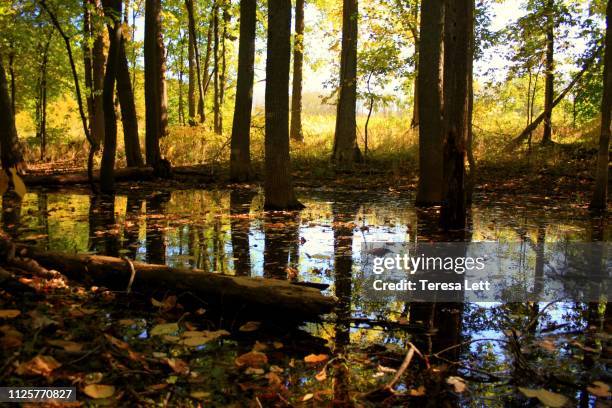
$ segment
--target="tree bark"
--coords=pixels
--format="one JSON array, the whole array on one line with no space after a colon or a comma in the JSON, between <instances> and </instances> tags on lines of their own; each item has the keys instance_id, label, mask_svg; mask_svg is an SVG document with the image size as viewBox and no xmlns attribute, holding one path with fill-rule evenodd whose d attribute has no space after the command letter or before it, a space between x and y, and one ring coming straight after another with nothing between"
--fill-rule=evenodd
<instances>
[{"instance_id":1,"label":"tree bark","mask_svg":"<svg viewBox=\"0 0 612 408\"><path fill-rule=\"evenodd\" d=\"M250 133L254 70L256 23L256 0L240 0L240 29L236 96L232 129L230 159L230 176L233 181L243 182L249 180L252 175L250 156Z\"/></svg>"},{"instance_id":2,"label":"tree bark","mask_svg":"<svg viewBox=\"0 0 612 408\"><path fill-rule=\"evenodd\" d=\"M251 191L243 192L233 189L230 193L230 223L231 233L232 253L234 261L234 269L237 276L251 276L250 246L249 243L250 218L249 219L250 206L255 193Z\"/></svg>"},{"instance_id":3,"label":"tree bark","mask_svg":"<svg viewBox=\"0 0 612 408\"><path fill-rule=\"evenodd\" d=\"M112 20L112 28L109 23L109 36L110 44L104 81L104 92L103 97L104 107L105 131L104 146L100 171L100 185L102 193L112 193L114 190L114 184L115 180L114 176L117 140L117 121L114 106L115 84L118 70L120 49L122 40L122 32L120 19L122 4L122 0L103 0L104 11L105 17Z\"/></svg>"},{"instance_id":4,"label":"tree bark","mask_svg":"<svg viewBox=\"0 0 612 408\"><path fill-rule=\"evenodd\" d=\"M546 12L546 62L545 85L545 91L544 112L545 112L542 144L550 144L552 141L552 116L554 92L554 0L547 0L545 14Z\"/></svg>"},{"instance_id":5,"label":"tree bark","mask_svg":"<svg viewBox=\"0 0 612 408\"><path fill-rule=\"evenodd\" d=\"M229 22L230 18L229 12L227 10L227 6L225 3L223 6L223 28L221 36L221 69L219 79L219 107L220 111L219 116L219 134L222 134L223 130L223 108L225 99L226 77L227 68L226 59L226 48L227 26Z\"/></svg>"},{"instance_id":6,"label":"tree bark","mask_svg":"<svg viewBox=\"0 0 612 408\"><path fill-rule=\"evenodd\" d=\"M354 162L361 160L361 154L358 147L356 137L356 115L357 83L357 51L358 29L358 0L343 0L342 46L341 53L339 91L333 152L332 159L338 169L346 169L351 167Z\"/></svg>"},{"instance_id":7,"label":"tree bark","mask_svg":"<svg viewBox=\"0 0 612 408\"><path fill-rule=\"evenodd\" d=\"M212 40L213 24L214 14L212 11L215 7L213 3L211 10L207 32L206 53L205 53L203 73L205 80L203 92L203 100L205 105L206 98L211 79L212 79L212 74L209 74L210 63L212 47ZM204 114L206 113L205 106L202 107Z\"/></svg>"},{"instance_id":8,"label":"tree bark","mask_svg":"<svg viewBox=\"0 0 612 408\"><path fill-rule=\"evenodd\" d=\"M290 136L291 139L299 142L303 142L302 121L302 87L303 69L304 47L304 0L296 0L295 7L295 30L293 56L293 73L292 88L291 111Z\"/></svg>"},{"instance_id":9,"label":"tree bark","mask_svg":"<svg viewBox=\"0 0 612 408\"><path fill-rule=\"evenodd\" d=\"M101 13L101 4L99 0L85 0L84 5L84 16L83 29L85 37L89 40L83 42L85 77L85 85L87 89L87 102L89 122L89 130L92 137L98 145L103 139L105 134L104 123L103 94L105 60L104 27L96 23L99 19L92 19L92 12ZM93 48L89 46L91 37L93 40Z\"/></svg>"},{"instance_id":10,"label":"tree bark","mask_svg":"<svg viewBox=\"0 0 612 408\"><path fill-rule=\"evenodd\" d=\"M11 109L13 117L15 119L16 111L16 76L14 67L15 57L15 51L11 43L10 50L8 56L8 62L10 78L10 87L11 105Z\"/></svg>"},{"instance_id":11,"label":"tree bark","mask_svg":"<svg viewBox=\"0 0 612 408\"><path fill-rule=\"evenodd\" d=\"M183 90L184 86L184 39L184 35L182 35L179 40L180 48L178 60L178 118L179 124L185 126L184 98L184 94Z\"/></svg>"},{"instance_id":12,"label":"tree bark","mask_svg":"<svg viewBox=\"0 0 612 408\"><path fill-rule=\"evenodd\" d=\"M38 85L38 91L36 105L36 122L37 129L36 138L39 139L41 145L40 154L40 160L44 161L46 153L46 144L47 140L46 129L47 90L47 78L49 50L52 34L51 32L47 38L44 46L41 51L42 55L42 59L40 67Z\"/></svg>"},{"instance_id":13,"label":"tree bark","mask_svg":"<svg viewBox=\"0 0 612 408\"><path fill-rule=\"evenodd\" d=\"M473 31L472 27L474 0L446 0L445 7L444 32L444 77L443 81L444 109L443 132L443 191L440 218L441 225L445 230L458 229L464 229L466 222L466 201L464 181L465 176L466 143L468 104L468 86L470 47Z\"/></svg>"},{"instance_id":14,"label":"tree bark","mask_svg":"<svg viewBox=\"0 0 612 408\"><path fill-rule=\"evenodd\" d=\"M196 66L194 46L193 41L197 40L190 34L188 36L188 65L189 69L188 80L188 113L189 117L188 122L190 126L196 126L195 116L196 118L196 102L195 98L196 76Z\"/></svg>"},{"instance_id":15,"label":"tree bark","mask_svg":"<svg viewBox=\"0 0 612 408\"><path fill-rule=\"evenodd\" d=\"M21 146L19 142L13 114L11 98L9 93L8 84L4 68L0 58L0 123L3 123L0 127L0 164L7 173L9 168L14 168L19 169L23 164L23 156Z\"/></svg>"},{"instance_id":16,"label":"tree bark","mask_svg":"<svg viewBox=\"0 0 612 408\"><path fill-rule=\"evenodd\" d=\"M265 198L265 209L279 209L300 208L301 204L297 201L293 188L289 150L289 83L291 19L291 0L270 0L268 14L268 36L266 70L265 111L265 180L264 184Z\"/></svg>"},{"instance_id":17,"label":"tree bark","mask_svg":"<svg viewBox=\"0 0 612 408\"><path fill-rule=\"evenodd\" d=\"M606 12L606 20L607 26L606 30L603 84L603 93L601 105L601 125L595 185L594 192L590 205L591 209L605 209L607 205L609 165L609 149L610 139L612 132L612 74L610 70L612 69L612 0L608 0Z\"/></svg>"},{"instance_id":18,"label":"tree bark","mask_svg":"<svg viewBox=\"0 0 612 408\"><path fill-rule=\"evenodd\" d=\"M161 29L161 0L146 0L145 5L144 68L145 83L146 127L146 157L147 165L152 166L160 176L167 172L162 163L159 143L161 138L165 136L167 131L167 104L165 82L165 64L164 47Z\"/></svg>"},{"instance_id":19,"label":"tree bark","mask_svg":"<svg viewBox=\"0 0 612 408\"><path fill-rule=\"evenodd\" d=\"M420 41L417 81L419 112L419 181L416 202L416 206L429 206L439 204L442 198L443 165L442 160L442 103L443 99L442 86L442 51L444 16L444 0L423 1L421 8Z\"/></svg>"},{"instance_id":20,"label":"tree bark","mask_svg":"<svg viewBox=\"0 0 612 408\"><path fill-rule=\"evenodd\" d=\"M121 114L124 136L124 142L127 167L143 167L144 163L141 152L138 130L138 121L132 85L126 52L125 41L125 37L123 37L119 45L119 51L117 73L117 93L121 108Z\"/></svg>"}]
</instances>

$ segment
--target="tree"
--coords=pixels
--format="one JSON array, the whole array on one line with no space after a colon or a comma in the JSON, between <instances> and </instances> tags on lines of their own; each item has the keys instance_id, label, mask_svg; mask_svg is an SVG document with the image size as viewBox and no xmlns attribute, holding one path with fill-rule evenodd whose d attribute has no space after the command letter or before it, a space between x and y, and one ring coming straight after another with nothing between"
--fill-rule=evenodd
<instances>
[{"instance_id":1,"label":"tree","mask_svg":"<svg viewBox=\"0 0 612 408\"><path fill-rule=\"evenodd\" d=\"M545 95L544 108L545 114L542 144L550 144L552 141L552 116L554 92L554 28L555 24L554 19L554 0L546 0L544 12L546 17L545 19L546 29L546 55L545 78Z\"/></svg>"},{"instance_id":2,"label":"tree","mask_svg":"<svg viewBox=\"0 0 612 408\"><path fill-rule=\"evenodd\" d=\"M289 149L289 71L290 63L291 5L290 0L270 0L268 4L268 34L266 68L265 111L265 179L264 185L265 197L264 208L269 209L282 209L301 208L302 206L297 200L293 189Z\"/></svg>"},{"instance_id":3,"label":"tree","mask_svg":"<svg viewBox=\"0 0 612 408\"><path fill-rule=\"evenodd\" d=\"M250 149L250 133L252 102L254 71L256 23L256 0L240 0L240 31L236 95L231 140L230 165L231 178L235 181L245 181L251 178Z\"/></svg>"},{"instance_id":4,"label":"tree","mask_svg":"<svg viewBox=\"0 0 612 408\"><path fill-rule=\"evenodd\" d=\"M358 0L343 0L342 40L340 70L339 94L332 159L335 163L337 168L341 169L350 167L355 162L361 160L361 154L357 145L356 134L356 111L357 89L357 48L358 26Z\"/></svg>"},{"instance_id":5,"label":"tree","mask_svg":"<svg viewBox=\"0 0 612 408\"><path fill-rule=\"evenodd\" d=\"M302 78L304 51L304 0L296 0L295 7L295 31L293 47L293 73L292 88L291 111L290 134L291 139L299 142L303 141L302 122Z\"/></svg>"},{"instance_id":6,"label":"tree","mask_svg":"<svg viewBox=\"0 0 612 408\"><path fill-rule=\"evenodd\" d=\"M200 123L204 123L204 112L203 87L201 78L200 59L200 55L198 45L195 19L194 2L193 0L185 0L185 6L187 10L188 17L189 37L189 88L190 92L189 97L189 104L190 124L194 123L195 111L195 99L192 94L192 80L197 79L198 93L199 97L198 104L198 112ZM195 78L192 77L194 69L196 72ZM195 67L192 65L195 61ZM192 114L192 106L193 108L193 117Z\"/></svg>"},{"instance_id":7,"label":"tree","mask_svg":"<svg viewBox=\"0 0 612 408\"><path fill-rule=\"evenodd\" d=\"M105 130L104 146L100 171L100 183L101 191L105 193L112 193L114 190L114 172L117 141L117 121L114 106L115 84L119 62L119 50L121 46L122 36L121 20L122 0L103 0L104 12L105 16L111 19L113 25L109 24L109 35L110 45L107 58L105 78L104 79L103 98Z\"/></svg>"},{"instance_id":8,"label":"tree","mask_svg":"<svg viewBox=\"0 0 612 408\"><path fill-rule=\"evenodd\" d=\"M103 27L102 20L99 15L101 12L101 5L99 0L85 0L83 5L84 9L83 16L83 29L86 40L83 43L85 78L85 85L87 89L87 106L89 121L89 130L92 138L98 145L105 136L103 101L103 88L105 64ZM93 48L89 45L93 41Z\"/></svg>"},{"instance_id":9,"label":"tree","mask_svg":"<svg viewBox=\"0 0 612 408\"><path fill-rule=\"evenodd\" d=\"M141 152L138 130L138 121L131 78L130 75L126 51L126 41L125 36L122 36L119 46L117 73L116 81L117 85L117 93L121 109L121 114L124 136L124 142L126 161L127 167L142 167L144 163Z\"/></svg>"},{"instance_id":10,"label":"tree","mask_svg":"<svg viewBox=\"0 0 612 408\"><path fill-rule=\"evenodd\" d=\"M23 156L21 146L18 139L17 131L15 125L12 107L12 103L5 71L0 57L0 121L2 124L0 127L0 163L3 169L8 172L8 168L13 168L20 169L24 164Z\"/></svg>"},{"instance_id":11,"label":"tree","mask_svg":"<svg viewBox=\"0 0 612 408\"><path fill-rule=\"evenodd\" d=\"M442 200L442 181L443 177L442 162L442 73L441 69L444 13L444 0L433 0L431 1L424 1L421 7L420 38L420 53L418 61L418 76L417 80L419 112L419 180L416 204L423 206L435 205Z\"/></svg>"},{"instance_id":12,"label":"tree","mask_svg":"<svg viewBox=\"0 0 612 408\"><path fill-rule=\"evenodd\" d=\"M166 135L167 119L167 109L165 79L165 67L164 46L161 29L161 0L146 0L145 5L144 65L145 85L146 125L146 160L148 165L153 167L158 175L166 175L168 169L163 168L159 143L160 139Z\"/></svg>"},{"instance_id":13,"label":"tree","mask_svg":"<svg viewBox=\"0 0 612 408\"><path fill-rule=\"evenodd\" d=\"M606 11L606 23L605 46L603 85L603 92L601 104L601 126L599 144L599 150L594 193L590 204L590 208L595 209L605 209L607 205L609 162L609 147L612 130L612 74L610 70L612 69L612 0L608 0Z\"/></svg>"},{"instance_id":14,"label":"tree","mask_svg":"<svg viewBox=\"0 0 612 408\"><path fill-rule=\"evenodd\" d=\"M443 183L442 206L440 216L441 225L445 230L456 229L464 229L466 220L466 201L464 181L465 177L466 143L468 118L468 95L471 48L473 34L474 0L446 0L444 14L444 63L443 84L444 106L443 133Z\"/></svg>"},{"instance_id":15,"label":"tree","mask_svg":"<svg viewBox=\"0 0 612 408\"><path fill-rule=\"evenodd\" d=\"M219 57L219 5L217 0L214 0L213 9L213 53L213 75L214 97L213 105L214 123L214 130L216 134L221 134L222 130L220 104L220 98Z\"/></svg>"}]
</instances>

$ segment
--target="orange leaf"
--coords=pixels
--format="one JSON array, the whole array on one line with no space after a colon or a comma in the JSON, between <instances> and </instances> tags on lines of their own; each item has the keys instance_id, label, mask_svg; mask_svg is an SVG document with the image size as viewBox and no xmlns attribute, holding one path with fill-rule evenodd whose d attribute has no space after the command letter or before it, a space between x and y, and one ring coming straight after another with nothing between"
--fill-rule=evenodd
<instances>
[{"instance_id":1,"label":"orange leaf","mask_svg":"<svg viewBox=\"0 0 612 408\"><path fill-rule=\"evenodd\" d=\"M324 362L328 360L329 356L325 354L321 354L315 355L316 354L311 354L303 358L306 363L312 364L316 364Z\"/></svg>"},{"instance_id":2,"label":"orange leaf","mask_svg":"<svg viewBox=\"0 0 612 408\"><path fill-rule=\"evenodd\" d=\"M240 356L235 359L235 363L239 368L244 366L249 367L259 368L267 364L268 360L267 356L263 353L256 351L251 351Z\"/></svg>"},{"instance_id":3,"label":"orange leaf","mask_svg":"<svg viewBox=\"0 0 612 408\"><path fill-rule=\"evenodd\" d=\"M39 355L29 361L21 364L17 367L16 372L19 375L42 375L46 376L52 373L53 371L61 366L61 364L51 356Z\"/></svg>"}]
</instances>

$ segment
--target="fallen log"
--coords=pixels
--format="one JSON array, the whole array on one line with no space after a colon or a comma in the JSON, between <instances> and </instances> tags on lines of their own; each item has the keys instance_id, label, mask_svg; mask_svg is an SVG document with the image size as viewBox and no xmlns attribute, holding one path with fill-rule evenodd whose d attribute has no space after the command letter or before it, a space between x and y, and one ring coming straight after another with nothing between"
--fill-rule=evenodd
<instances>
[{"instance_id":1,"label":"fallen log","mask_svg":"<svg viewBox=\"0 0 612 408\"><path fill-rule=\"evenodd\" d=\"M81 184L88 184L90 181L86 170L59 174L28 174L21 177L27 186L44 185L42 186ZM153 167L128 167L126 168L119 168L115 170L115 181L147 181L155 178ZM173 173L178 176L211 178L210 171L200 166L180 166L172 169ZM99 170L93 172L93 178L95 182L99 182Z\"/></svg>"},{"instance_id":2,"label":"fallen log","mask_svg":"<svg viewBox=\"0 0 612 408\"><path fill-rule=\"evenodd\" d=\"M189 292L208 303L222 309L241 310L256 310L274 314L277 319L318 320L319 316L331 312L337 302L336 298L321 294L320 289L302 285L297 285L285 280L268 279L226 275L202 271L197 269L177 268L161 265L132 262L122 259L108 256L68 254L41 251L31 247L19 246L17 251L20 256L31 258L47 269L55 269L75 281L86 282L116 290L126 290L130 281L132 290L145 293L157 290L171 290L177 293ZM132 265L135 271L132 275Z\"/></svg>"}]
</instances>

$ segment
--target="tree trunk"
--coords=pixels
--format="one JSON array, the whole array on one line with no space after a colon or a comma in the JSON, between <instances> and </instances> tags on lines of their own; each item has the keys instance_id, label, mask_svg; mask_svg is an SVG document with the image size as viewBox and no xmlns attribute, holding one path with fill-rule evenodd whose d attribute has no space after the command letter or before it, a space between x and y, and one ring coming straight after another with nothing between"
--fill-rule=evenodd
<instances>
[{"instance_id":1,"label":"tree trunk","mask_svg":"<svg viewBox=\"0 0 612 408\"><path fill-rule=\"evenodd\" d=\"M36 105L36 122L37 130L36 137L40 142L41 146L40 153L40 160L44 161L46 153L46 144L47 140L46 129L47 90L47 78L49 49L51 41L52 33L47 38L44 46L41 51L42 55L42 59L40 67L38 85L38 91Z\"/></svg>"},{"instance_id":2,"label":"tree trunk","mask_svg":"<svg viewBox=\"0 0 612 408\"><path fill-rule=\"evenodd\" d=\"M193 51L195 62L195 66L198 90L198 112L200 123L204 123L204 112L203 89L201 77L200 60L200 56L198 46L196 26L195 22L194 1L192 0L184 0L188 15L189 37L190 46L193 47ZM190 75L191 73L191 67L190 69Z\"/></svg>"},{"instance_id":3,"label":"tree trunk","mask_svg":"<svg viewBox=\"0 0 612 408\"><path fill-rule=\"evenodd\" d=\"M180 47L178 61L178 120L180 125L185 126L184 98L184 94L183 90L184 86L184 41L184 35L179 39Z\"/></svg>"},{"instance_id":4,"label":"tree trunk","mask_svg":"<svg viewBox=\"0 0 612 408\"><path fill-rule=\"evenodd\" d=\"M417 85L418 89L419 131L419 181L416 202L417 206L429 206L439 204L442 198L442 181L443 177L442 168L442 97L442 49L444 18L444 0L423 1L421 9L420 38Z\"/></svg>"},{"instance_id":5,"label":"tree trunk","mask_svg":"<svg viewBox=\"0 0 612 408\"><path fill-rule=\"evenodd\" d=\"M217 134L221 134L222 130L220 126L220 108L219 99L220 95L219 86L219 6L215 0L213 11L213 65L214 63L213 72L214 100L213 108L214 116L214 132Z\"/></svg>"},{"instance_id":6,"label":"tree trunk","mask_svg":"<svg viewBox=\"0 0 612 408\"><path fill-rule=\"evenodd\" d=\"M101 24L94 24L101 19L92 19L92 12L101 13L101 4L99 0L85 0L84 25L84 30L86 37L90 39L93 37L93 48L89 48L90 41L84 41L83 48L84 46L85 83L87 88L87 100L90 134L94 141L99 145L105 136L103 98L103 90L105 70L105 51L104 28Z\"/></svg>"},{"instance_id":7,"label":"tree trunk","mask_svg":"<svg viewBox=\"0 0 612 408\"><path fill-rule=\"evenodd\" d=\"M542 144L550 144L552 141L552 116L554 92L554 9L554 0L547 0L545 14L546 12L546 65L545 88L545 94L544 109L545 113L544 122L544 126Z\"/></svg>"},{"instance_id":8,"label":"tree trunk","mask_svg":"<svg viewBox=\"0 0 612 408\"><path fill-rule=\"evenodd\" d=\"M468 101L468 86L470 47L473 31L472 27L474 0L446 0L445 7L444 34L444 77L443 81L444 109L443 134L443 185L442 206L440 216L441 225L445 230L456 229L464 229L466 221L466 201L464 181L465 176L466 140Z\"/></svg>"},{"instance_id":9,"label":"tree trunk","mask_svg":"<svg viewBox=\"0 0 612 408\"><path fill-rule=\"evenodd\" d=\"M117 93L121 108L121 116L123 127L126 161L128 167L143 167L144 163L141 152L138 130L138 122L133 91L130 75L125 45L126 41L124 36L119 45L119 50L117 72Z\"/></svg>"},{"instance_id":10,"label":"tree trunk","mask_svg":"<svg viewBox=\"0 0 612 408\"><path fill-rule=\"evenodd\" d=\"M291 19L291 0L270 0L268 7L268 36L266 70L265 111L265 201L264 205L266 209L279 209L300 208L301 204L296 199L293 188L289 150L289 83Z\"/></svg>"},{"instance_id":11,"label":"tree trunk","mask_svg":"<svg viewBox=\"0 0 612 408\"><path fill-rule=\"evenodd\" d=\"M166 135L167 117L167 108L165 82L165 64L164 47L161 29L161 0L146 0L145 5L144 65L145 83L146 129L145 143L146 147L146 157L147 165L152 166L159 175L166 175L161 160L160 139Z\"/></svg>"},{"instance_id":12,"label":"tree trunk","mask_svg":"<svg viewBox=\"0 0 612 408\"><path fill-rule=\"evenodd\" d=\"M467 159L469 166L469 171L466 186L466 202L468 205L472 203L472 197L476 179L476 165L473 150L473 110L474 100L473 77L473 64L475 48L475 42L474 34L471 34L469 40L470 40L468 58L468 68L467 72L468 90L467 112L466 123L466 149ZM470 33L474 33L474 20L473 18L468 21L469 25L468 29Z\"/></svg>"},{"instance_id":13,"label":"tree trunk","mask_svg":"<svg viewBox=\"0 0 612 408\"><path fill-rule=\"evenodd\" d=\"M227 10L227 7L224 3L223 12L223 28L221 36L221 70L219 78L219 111L220 109L219 118L219 134L222 134L223 130L223 110L225 94L226 82L226 73L227 69L226 58L226 48L227 26L230 16Z\"/></svg>"},{"instance_id":14,"label":"tree trunk","mask_svg":"<svg viewBox=\"0 0 612 408\"><path fill-rule=\"evenodd\" d=\"M17 131L15 125L11 99L10 96L6 74L0 58L0 123L3 123L0 127L0 163L3 169L8 172L8 168L20 168L23 164L23 160L22 149L18 139Z\"/></svg>"},{"instance_id":15,"label":"tree trunk","mask_svg":"<svg viewBox=\"0 0 612 408\"><path fill-rule=\"evenodd\" d=\"M188 62L189 72L188 81L189 79L188 88L188 111L189 117L188 122L190 126L195 126L196 124L195 118L196 114L196 102L195 98L196 76L196 66L194 46L193 41L197 40L190 34L188 36Z\"/></svg>"},{"instance_id":16,"label":"tree trunk","mask_svg":"<svg viewBox=\"0 0 612 408\"><path fill-rule=\"evenodd\" d=\"M419 127L419 88L418 83L419 77L418 72L419 63L420 41L420 33L415 29L413 33L414 41L414 45L415 73L413 95L413 108L411 124L411 128L415 129ZM418 16L415 14L415 21L417 21ZM415 8L418 13L418 9L416 6Z\"/></svg>"},{"instance_id":17,"label":"tree trunk","mask_svg":"<svg viewBox=\"0 0 612 408\"><path fill-rule=\"evenodd\" d=\"M304 47L304 0L296 0L295 7L295 30L293 56L293 75L292 88L291 111L290 136L291 139L299 142L303 142L302 121L302 87Z\"/></svg>"},{"instance_id":18,"label":"tree trunk","mask_svg":"<svg viewBox=\"0 0 612 408\"><path fill-rule=\"evenodd\" d=\"M209 74L210 63L212 46L212 40L213 22L214 16L212 11L215 7L213 3L211 10L207 32L207 37L206 50L204 62L203 75L205 76L205 80L203 92L203 100L205 105L206 98L211 79L212 79L212 74ZM203 105L202 109L205 115L206 111Z\"/></svg>"},{"instance_id":19,"label":"tree trunk","mask_svg":"<svg viewBox=\"0 0 612 408\"><path fill-rule=\"evenodd\" d=\"M237 190L230 191L230 223L231 233L232 253L234 261L234 269L237 276L251 276L250 246L249 242L250 220L249 216L250 206L255 193L251 191L248 191L243 193ZM244 21L241 17L241 23ZM256 2L252 1L253 5Z\"/></svg>"},{"instance_id":20,"label":"tree trunk","mask_svg":"<svg viewBox=\"0 0 612 408\"><path fill-rule=\"evenodd\" d=\"M250 159L250 133L254 71L256 23L256 0L240 0L240 29L236 96L231 139L230 168L231 180L240 182L249 180L252 175Z\"/></svg>"},{"instance_id":21,"label":"tree trunk","mask_svg":"<svg viewBox=\"0 0 612 408\"><path fill-rule=\"evenodd\" d=\"M338 169L346 169L351 167L354 162L361 160L361 154L358 147L356 137L357 62L358 16L358 0L343 0L342 47L341 52L339 94L337 109L333 155L332 159Z\"/></svg>"},{"instance_id":22,"label":"tree trunk","mask_svg":"<svg viewBox=\"0 0 612 408\"><path fill-rule=\"evenodd\" d=\"M114 190L114 171L116 154L117 138L117 121L114 107L115 83L117 76L119 61L119 57L122 40L122 32L120 19L122 4L122 0L103 0L104 12L106 18L110 18L113 22L111 27L109 23L109 36L110 44L104 81L104 92L103 97L104 107L105 131L104 146L100 171L100 185L102 193L112 193Z\"/></svg>"},{"instance_id":23,"label":"tree trunk","mask_svg":"<svg viewBox=\"0 0 612 408\"><path fill-rule=\"evenodd\" d=\"M11 87L10 85L11 91L10 93L11 97L11 109L13 117L15 119L16 111L16 78L14 67L15 56L15 52L11 43L11 45L8 57L9 67L10 81Z\"/></svg>"},{"instance_id":24,"label":"tree trunk","mask_svg":"<svg viewBox=\"0 0 612 408\"><path fill-rule=\"evenodd\" d=\"M612 130L612 74L610 70L612 69L612 0L608 0L606 12L606 20L607 26L606 30L603 84L603 93L601 105L601 125L595 187L593 196L590 204L590 208L597 209L605 209L607 205L609 162L609 147Z\"/></svg>"}]
</instances>

